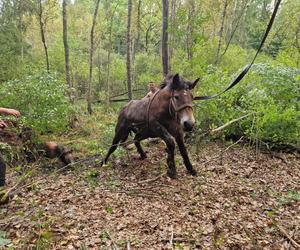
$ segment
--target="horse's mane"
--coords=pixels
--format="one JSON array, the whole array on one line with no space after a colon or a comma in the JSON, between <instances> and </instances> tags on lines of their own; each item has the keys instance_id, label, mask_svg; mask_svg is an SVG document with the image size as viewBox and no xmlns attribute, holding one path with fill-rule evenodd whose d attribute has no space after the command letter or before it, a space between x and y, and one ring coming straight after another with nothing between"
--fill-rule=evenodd
<instances>
[{"instance_id":1,"label":"horse's mane","mask_svg":"<svg viewBox=\"0 0 300 250\"><path fill-rule=\"evenodd\" d=\"M160 89L162 89L169 85L170 83L171 85L174 75L175 74L170 74L170 73L166 75L162 81L160 85ZM188 83L185 82L181 76L179 76L180 80L180 89L187 89L189 87Z\"/></svg>"},{"instance_id":2,"label":"horse's mane","mask_svg":"<svg viewBox=\"0 0 300 250\"><path fill-rule=\"evenodd\" d=\"M174 74L170 74L170 73L166 75L162 81L160 85L160 89L162 89L166 87L167 85L171 83L174 76Z\"/></svg>"}]
</instances>

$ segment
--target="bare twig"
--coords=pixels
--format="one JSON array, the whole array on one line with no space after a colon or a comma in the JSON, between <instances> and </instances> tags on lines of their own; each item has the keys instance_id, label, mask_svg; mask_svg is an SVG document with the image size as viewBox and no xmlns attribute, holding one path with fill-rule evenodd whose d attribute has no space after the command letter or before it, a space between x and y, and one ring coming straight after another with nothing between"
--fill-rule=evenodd
<instances>
[{"instance_id":1,"label":"bare twig","mask_svg":"<svg viewBox=\"0 0 300 250\"><path fill-rule=\"evenodd\" d=\"M174 235L173 224L171 227L171 236L170 241L171 249L173 250L174 248L173 247L173 243Z\"/></svg>"},{"instance_id":2,"label":"bare twig","mask_svg":"<svg viewBox=\"0 0 300 250\"><path fill-rule=\"evenodd\" d=\"M108 231L106 231L107 235L111 242L113 246L112 248L116 250L120 250L119 249L117 245L112 237Z\"/></svg>"},{"instance_id":3,"label":"bare twig","mask_svg":"<svg viewBox=\"0 0 300 250\"><path fill-rule=\"evenodd\" d=\"M241 223L243 224L240 224L245 232L246 232L247 235L251 240L254 246L257 246L257 241L250 230L246 227L245 223Z\"/></svg>"},{"instance_id":4,"label":"bare twig","mask_svg":"<svg viewBox=\"0 0 300 250\"><path fill-rule=\"evenodd\" d=\"M44 177L41 178L35 181L29 183L22 186L18 186L24 181L20 182L19 182L13 187L9 190L9 194L12 194L23 188L28 187L30 186L39 184L44 181ZM54 175L68 168L69 167L76 165L80 163L82 163L88 160L101 155L97 154L92 156L91 156L66 165L65 166L58 169L51 173L51 175ZM28 177L24 178L27 179L27 178Z\"/></svg>"},{"instance_id":5,"label":"bare twig","mask_svg":"<svg viewBox=\"0 0 300 250\"><path fill-rule=\"evenodd\" d=\"M23 176L21 176L16 184L11 188L0 193L0 204L4 204L4 203L8 202L10 194L11 196L16 189L17 191L17 189L31 174L31 172L29 172L27 173Z\"/></svg>"},{"instance_id":6,"label":"bare twig","mask_svg":"<svg viewBox=\"0 0 300 250\"><path fill-rule=\"evenodd\" d=\"M162 174L154 178L140 181L139 180L138 184L142 184L154 182L164 176L166 174Z\"/></svg>"},{"instance_id":7,"label":"bare twig","mask_svg":"<svg viewBox=\"0 0 300 250\"><path fill-rule=\"evenodd\" d=\"M113 98L119 97L124 95L129 93L128 92L127 90L126 92L125 92L115 95L109 97L110 100ZM136 89L132 90L132 92L136 92L141 91L145 92L148 90L144 89Z\"/></svg>"},{"instance_id":8,"label":"bare twig","mask_svg":"<svg viewBox=\"0 0 300 250\"><path fill-rule=\"evenodd\" d=\"M193 244L196 244L196 240L194 239L189 239L181 237L174 237L173 240L173 242L185 242ZM168 242L171 240L167 239L162 239L163 242Z\"/></svg>"},{"instance_id":9,"label":"bare twig","mask_svg":"<svg viewBox=\"0 0 300 250\"><path fill-rule=\"evenodd\" d=\"M284 228L277 223L276 222L276 226L282 235L286 237L296 248L296 249L300 249L300 244L299 244L294 240L293 239L287 232Z\"/></svg>"},{"instance_id":10,"label":"bare twig","mask_svg":"<svg viewBox=\"0 0 300 250\"><path fill-rule=\"evenodd\" d=\"M251 115L255 114L254 112L249 114L248 114L232 120L221 126L217 128L211 130L211 133L216 133L231 125L231 124L239 121Z\"/></svg>"},{"instance_id":11,"label":"bare twig","mask_svg":"<svg viewBox=\"0 0 300 250\"><path fill-rule=\"evenodd\" d=\"M131 250L131 248L130 241L127 241L127 250Z\"/></svg>"}]
</instances>

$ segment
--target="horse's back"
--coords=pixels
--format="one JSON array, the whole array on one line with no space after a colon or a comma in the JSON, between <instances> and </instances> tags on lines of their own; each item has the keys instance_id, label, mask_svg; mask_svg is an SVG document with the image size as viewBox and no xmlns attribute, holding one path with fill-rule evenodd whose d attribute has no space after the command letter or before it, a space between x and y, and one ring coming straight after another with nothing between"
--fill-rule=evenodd
<instances>
[{"instance_id":1,"label":"horse's back","mask_svg":"<svg viewBox=\"0 0 300 250\"><path fill-rule=\"evenodd\" d=\"M147 111L150 98L144 99L144 98L140 100L133 100L127 103L120 113L120 117L124 117L128 122L132 123L136 123L145 122L147 118Z\"/></svg>"}]
</instances>

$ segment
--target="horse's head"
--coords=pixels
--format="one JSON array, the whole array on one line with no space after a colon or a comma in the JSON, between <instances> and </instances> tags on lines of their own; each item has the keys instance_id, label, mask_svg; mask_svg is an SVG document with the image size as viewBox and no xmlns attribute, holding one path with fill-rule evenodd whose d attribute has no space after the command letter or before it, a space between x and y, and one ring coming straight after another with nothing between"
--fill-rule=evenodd
<instances>
[{"instance_id":1,"label":"horse's head","mask_svg":"<svg viewBox=\"0 0 300 250\"><path fill-rule=\"evenodd\" d=\"M187 131L191 131L194 127L195 121L193 114L193 97L192 90L196 85L199 80L199 78L192 82L185 80L177 74L173 75L168 75L162 83L169 88L171 96L170 103L170 112L174 112L183 129Z\"/></svg>"}]
</instances>

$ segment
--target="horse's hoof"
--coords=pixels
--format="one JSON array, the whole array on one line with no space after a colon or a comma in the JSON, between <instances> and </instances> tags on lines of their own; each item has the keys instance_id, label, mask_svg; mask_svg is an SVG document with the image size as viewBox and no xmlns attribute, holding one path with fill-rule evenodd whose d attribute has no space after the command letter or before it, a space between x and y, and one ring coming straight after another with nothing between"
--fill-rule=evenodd
<instances>
[{"instance_id":1,"label":"horse's hoof","mask_svg":"<svg viewBox=\"0 0 300 250\"><path fill-rule=\"evenodd\" d=\"M140 160L143 160L147 158L147 155L145 154L140 156Z\"/></svg>"},{"instance_id":2,"label":"horse's hoof","mask_svg":"<svg viewBox=\"0 0 300 250\"><path fill-rule=\"evenodd\" d=\"M191 169L190 171L189 169L189 173L193 176L197 176L197 171L195 169Z\"/></svg>"},{"instance_id":3,"label":"horse's hoof","mask_svg":"<svg viewBox=\"0 0 300 250\"><path fill-rule=\"evenodd\" d=\"M177 174L176 171L168 170L167 173L168 177L170 177L172 179L176 179L177 178Z\"/></svg>"}]
</instances>

